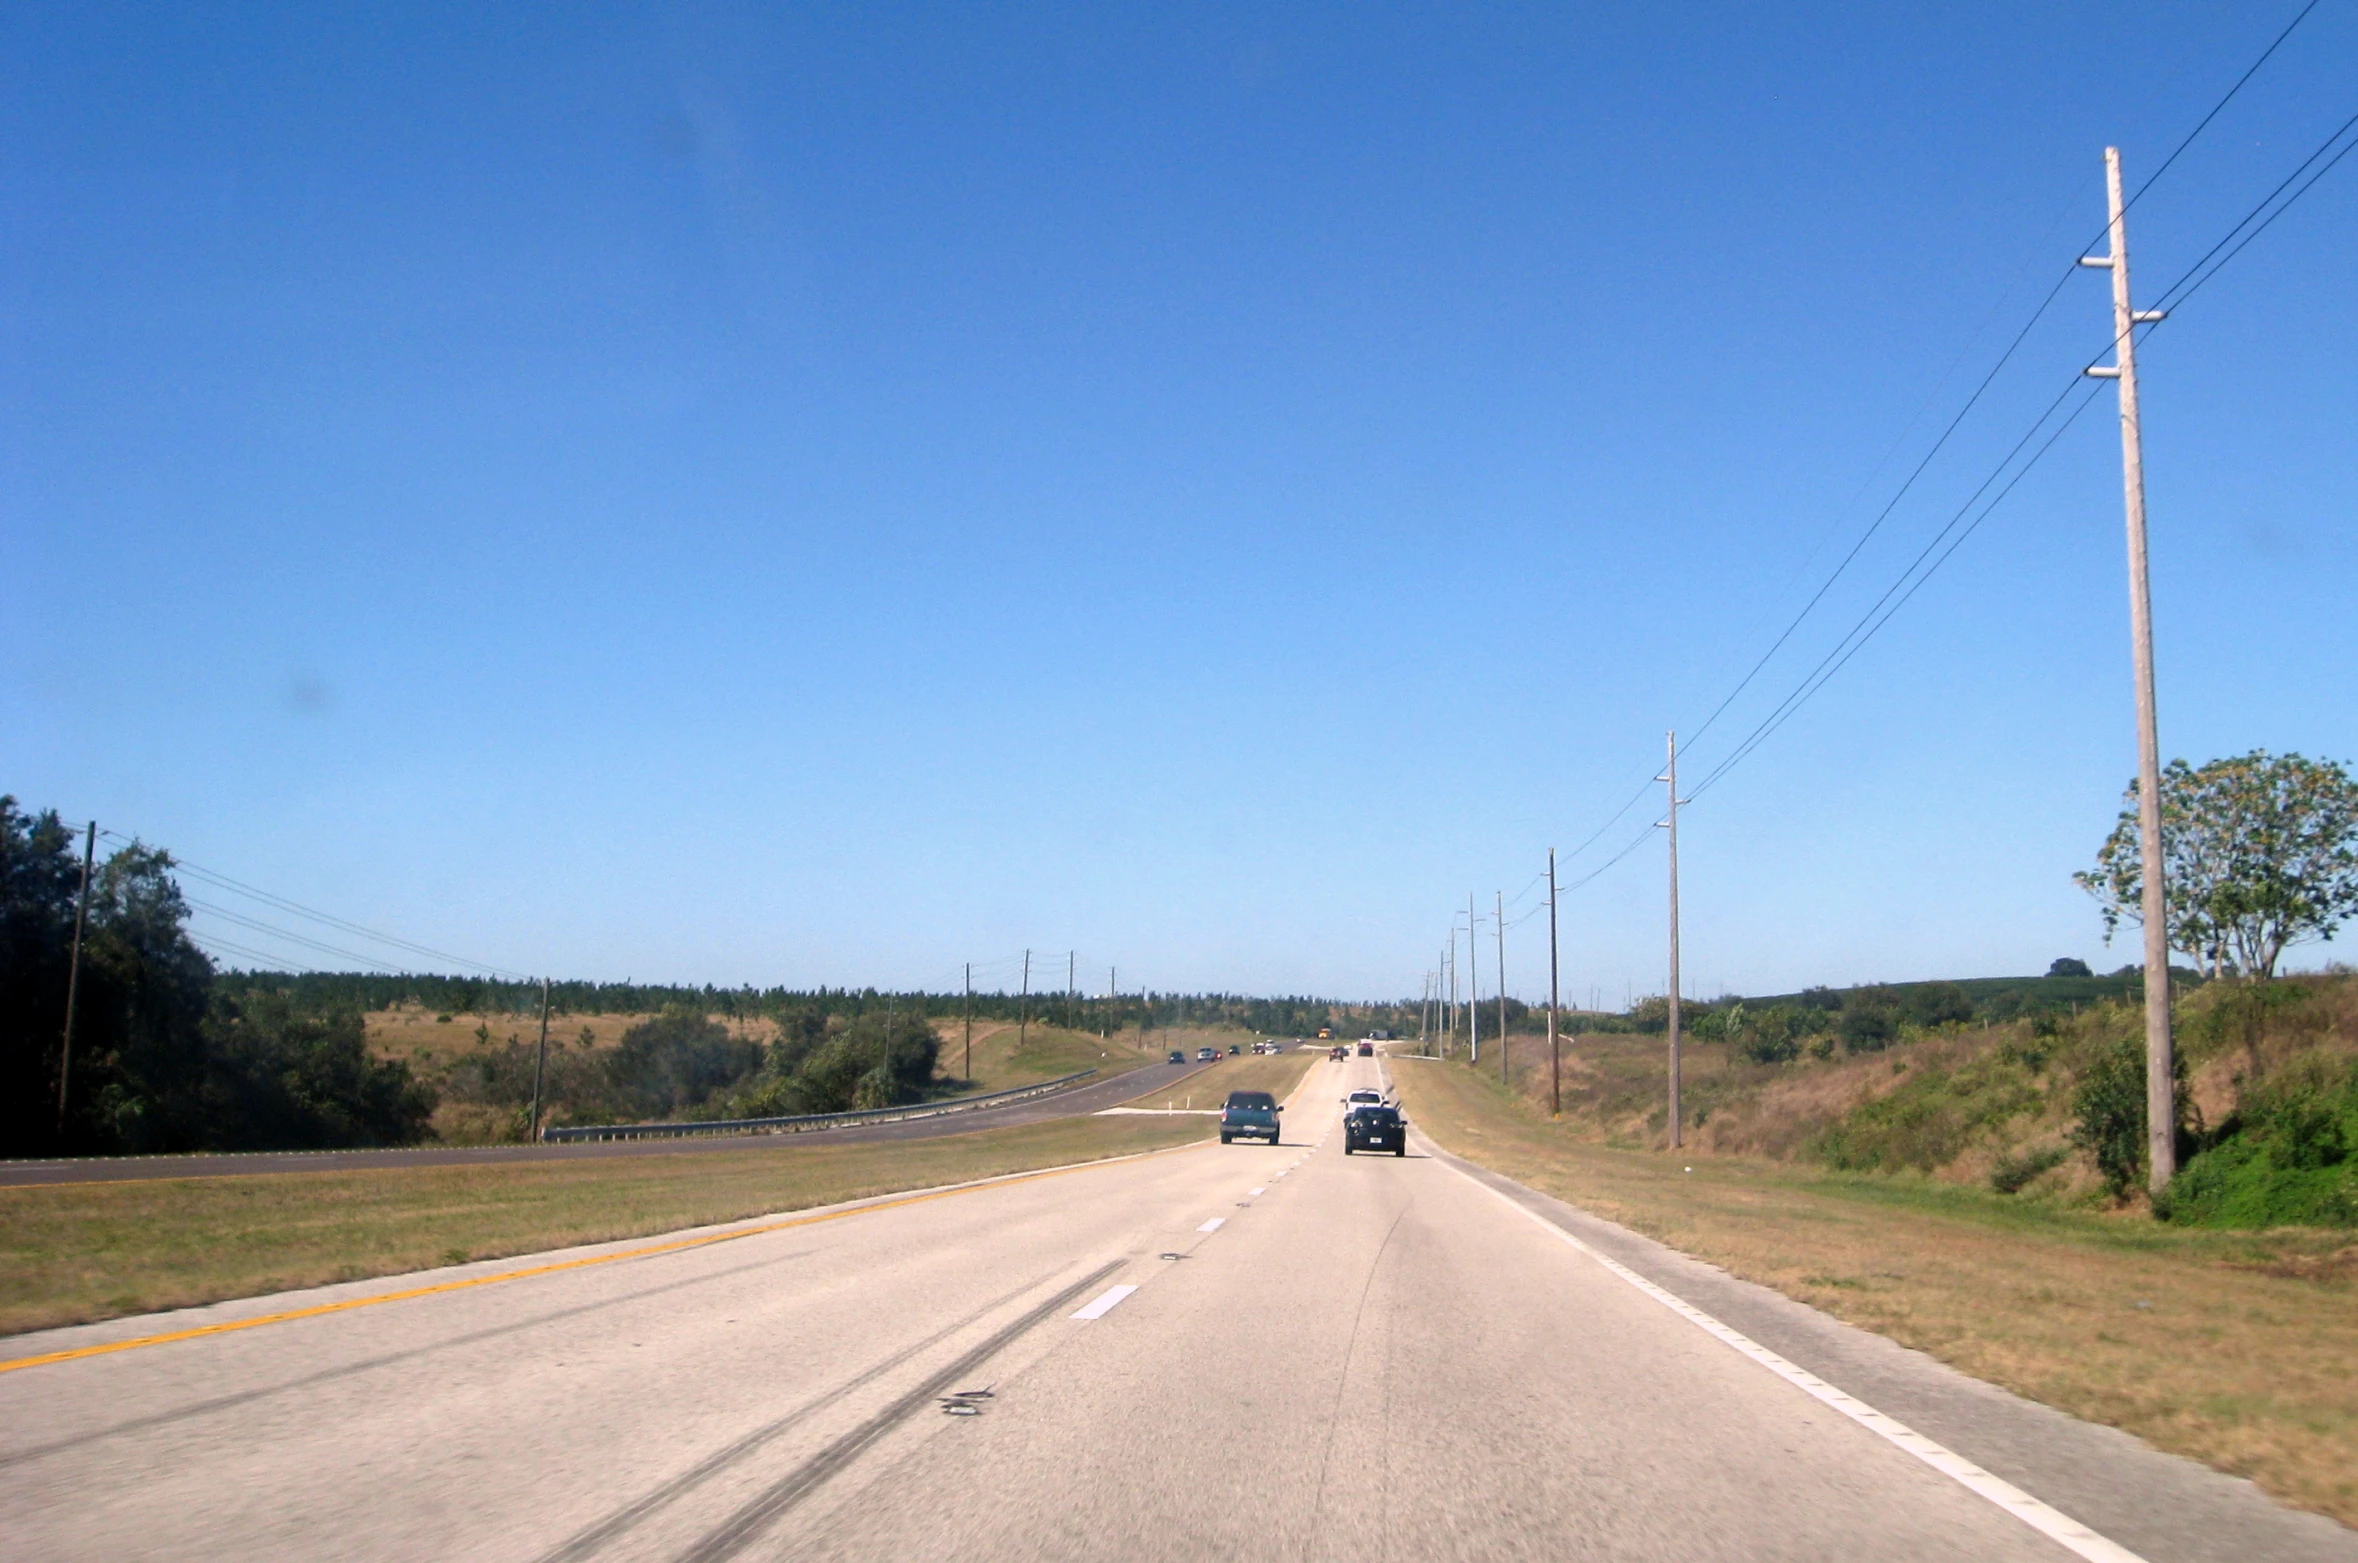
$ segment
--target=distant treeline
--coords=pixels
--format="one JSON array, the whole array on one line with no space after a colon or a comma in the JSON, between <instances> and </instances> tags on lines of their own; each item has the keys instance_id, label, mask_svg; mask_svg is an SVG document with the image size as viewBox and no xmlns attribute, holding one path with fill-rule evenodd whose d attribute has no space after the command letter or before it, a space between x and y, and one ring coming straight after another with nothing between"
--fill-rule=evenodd
<instances>
[{"instance_id":1,"label":"distant treeline","mask_svg":"<svg viewBox=\"0 0 2358 1563\"><path fill-rule=\"evenodd\" d=\"M648 1014L681 1008L741 1020L781 1021L812 1013L831 1018L914 1013L942 1020L971 1012L977 1020L1016 1021L1024 1015L1081 1030L1235 1027L1272 1035L1311 1035L1326 1026L1396 1027L1413 1023L1414 1005L1354 1004L1306 996L1260 997L1226 994L1126 994L1113 997L1067 996L1062 991L973 994L837 988L810 989L698 986L559 980L549 985L552 1014ZM224 991L283 991L309 1007L380 1010L411 1003L439 1013L538 1015L540 983L430 974L229 972L216 978Z\"/></svg>"}]
</instances>

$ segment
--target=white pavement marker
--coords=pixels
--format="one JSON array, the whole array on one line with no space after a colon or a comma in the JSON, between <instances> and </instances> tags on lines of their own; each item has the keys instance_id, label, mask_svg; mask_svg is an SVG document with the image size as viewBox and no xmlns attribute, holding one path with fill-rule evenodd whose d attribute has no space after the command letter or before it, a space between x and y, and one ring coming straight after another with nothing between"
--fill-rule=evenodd
<instances>
[{"instance_id":1,"label":"white pavement marker","mask_svg":"<svg viewBox=\"0 0 2358 1563\"><path fill-rule=\"evenodd\" d=\"M1225 1223L1226 1217L1212 1217L1196 1229L1199 1233L1209 1233L1217 1231Z\"/></svg>"},{"instance_id":2,"label":"white pavement marker","mask_svg":"<svg viewBox=\"0 0 2358 1563\"><path fill-rule=\"evenodd\" d=\"M1101 1318L1139 1289L1136 1285L1115 1285L1069 1317L1075 1320L1093 1320Z\"/></svg>"}]
</instances>

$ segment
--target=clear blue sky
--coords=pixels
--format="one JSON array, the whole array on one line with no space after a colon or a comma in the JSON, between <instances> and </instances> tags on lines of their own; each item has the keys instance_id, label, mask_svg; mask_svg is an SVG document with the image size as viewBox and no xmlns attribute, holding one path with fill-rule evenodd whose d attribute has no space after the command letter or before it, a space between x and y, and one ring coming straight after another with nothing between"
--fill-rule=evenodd
<instances>
[{"instance_id":1,"label":"clear blue sky","mask_svg":"<svg viewBox=\"0 0 2358 1563\"><path fill-rule=\"evenodd\" d=\"M288 897L513 969L648 979L945 986L965 962L1078 946L1088 984L1412 995L1467 893L1515 895L1659 768L1664 730L1697 726L1856 536L2102 218L2101 147L2147 174L2298 8L2247 6L830 8L7 6L1 51L0 790L141 836ZM2070 872L2087 864L2134 766L2116 421L2102 401L1826 692L1690 810L1682 833L1690 992L2037 970L2063 953L2120 965ZM2200 760L2257 746L2352 759L2358 499L2358 157L2352 157L2143 349L2165 754ZM2131 216L2140 292L2158 291L2358 105L2358 4L2328 0ZM2103 278L2073 279L1984 402L1803 631L1691 754L1699 776L1808 669L2110 331ZM1662 852L1654 840L1565 900L1567 988L1661 990ZM1544 921L1511 933L1509 985L1541 992ZM1574 879L1659 812L1649 799L1565 869Z\"/></svg>"}]
</instances>

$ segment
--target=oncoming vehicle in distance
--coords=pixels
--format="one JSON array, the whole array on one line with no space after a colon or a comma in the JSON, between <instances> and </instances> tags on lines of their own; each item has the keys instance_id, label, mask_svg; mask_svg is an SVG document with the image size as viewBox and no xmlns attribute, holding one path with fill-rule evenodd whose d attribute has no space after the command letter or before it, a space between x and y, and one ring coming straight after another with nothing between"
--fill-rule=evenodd
<instances>
[{"instance_id":1,"label":"oncoming vehicle in distance","mask_svg":"<svg viewBox=\"0 0 2358 1563\"><path fill-rule=\"evenodd\" d=\"M1231 1092L1222 1111L1220 1137L1222 1144L1232 1143L1236 1138L1266 1138L1271 1145L1279 1144L1281 1107L1270 1092L1241 1090Z\"/></svg>"},{"instance_id":2,"label":"oncoming vehicle in distance","mask_svg":"<svg viewBox=\"0 0 2358 1563\"><path fill-rule=\"evenodd\" d=\"M1196 1055L1196 1061L1200 1063L1207 1063L1216 1061L1219 1055L1215 1048L1208 1046L1198 1048Z\"/></svg>"},{"instance_id":3,"label":"oncoming vehicle in distance","mask_svg":"<svg viewBox=\"0 0 2358 1563\"><path fill-rule=\"evenodd\" d=\"M1168 1055L1167 1063L1173 1065L1183 1065L1186 1061L1184 1053L1180 1050L1171 1050Z\"/></svg>"},{"instance_id":4,"label":"oncoming vehicle in distance","mask_svg":"<svg viewBox=\"0 0 2358 1563\"><path fill-rule=\"evenodd\" d=\"M1345 1138L1344 1153L1348 1155L1360 1151L1389 1151L1396 1156L1405 1156L1404 1122L1395 1107L1379 1103L1353 1106L1347 1113L1344 1124Z\"/></svg>"}]
</instances>

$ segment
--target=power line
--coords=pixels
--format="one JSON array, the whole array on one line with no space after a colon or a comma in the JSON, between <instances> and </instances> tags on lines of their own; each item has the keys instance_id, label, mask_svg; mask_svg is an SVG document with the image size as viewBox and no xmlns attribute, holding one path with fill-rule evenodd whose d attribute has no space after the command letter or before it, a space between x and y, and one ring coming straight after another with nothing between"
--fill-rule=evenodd
<instances>
[{"instance_id":1,"label":"power line","mask_svg":"<svg viewBox=\"0 0 2358 1563\"><path fill-rule=\"evenodd\" d=\"M172 855L173 870L280 910L384 945L480 971L488 975L520 981L532 980L521 974L381 932L250 885L219 872ZM101 834L130 845L133 839L102 828Z\"/></svg>"},{"instance_id":2,"label":"power line","mask_svg":"<svg viewBox=\"0 0 2358 1563\"><path fill-rule=\"evenodd\" d=\"M1691 744L1709 730L1754 681L1797 632L1803 623L1824 599L1827 594L1848 570L1866 544L1877 534L1897 506L1913 488L1930 464L1947 445L1965 419L1981 401L1998 376L2013 359L2030 333L2052 306L2066 284L2077 272L2077 255L2073 262L2065 267L2056 281L2033 309L2028 318L2002 351L1991 368L1968 396L1965 402L1942 430L1925 454L1902 482L1891 498L1880 510L1834 568L1771 644L1743 675L1725 697L1714 707L1701 724L1691 730L1687 741ZM2320 0L2308 0L2307 4L2303 6L2195 124L2155 169L2154 173L2144 180L2130 197L2127 204L2131 206L2154 188L2182 156L2203 134L2218 117L2239 95L2244 88L2316 7ZM1733 763L1781 725L1784 718L1792 713L1782 701L1778 711L1773 711L1769 717L1740 743L1730 759L1722 762L1695 790L1698 795L1729 768ZM1950 521L1927 547L1926 552L1939 545L1940 540L1974 504L1982 491L2003 472L2005 466L2022 447L2037 436L2040 427L2069 394L2068 388L2047 410L2022 439L1984 482L1982 487ZM1630 798L1594 832L1565 856L1567 860L1577 856L1604 836L1650 789L1653 780L1649 777L1647 781L1640 784ZM1848 652L1843 649L1850 641L1850 635L1846 635L1828 655L1828 659L1835 659L1834 672L1854 653L1857 647L1853 644ZM1598 869L1582 879L1562 888L1573 888L1594 878L1598 872L1625 857L1630 850L1634 850L1634 841L1630 847L1626 847ZM1894 586L1886 590L1884 598L1878 599L1877 607L1905 582L1908 574L1922 561L1924 553L1920 552L1916 561L1912 562L1908 571L1903 571L1899 581L1895 581ZM2246 243L2282 212L2281 206L2276 213L2271 215L2242 242ZM2096 235L2079 249L2082 253L2104 235L2105 230L2099 229ZM1856 644L1863 645L1865 638L1870 638L1881 625L1879 620ZM2229 252L2220 262L2222 266L2240 250L2242 245L2238 244L2234 250ZM2329 162L2325 169L2321 169L2308 183L2312 184L2333 164ZM1964 535L1968 535L1981 523L1978 517L1967 529ZM1900 600L1904 603L1907 596L1912 596L1916 587L1909 586ZM2338 162L2351 148L2344 147L2343 152L2335 155L2333 162ZM2304 185L2291 199L2296 200L2308 189L2309 185ZM2268 199L2273 200L2285 187L2280 185L2277 191L2272 193ZM2337 131L2334 138L2328 138L2327 147L2344 132ZM2313 154L2309 161L2313 162L2326 149L2321 147L2318 154ZM2179 297L2190 295L2194 288L2189 286ZM2285 183L2290 184L2292 178L2298 178L2301 170L2297 170ZM2198 287L2208 280L2207 274L2193 286ZM2244 225L2239 224L2237 230L2230 230L2229 239ZM2260 208L2255 208L2253 216L2266 206L2265 200ZM1944 563L1948 554L1944 553L1939 557ZM1854 625L1851 634L1857 634L1859 628ZM1799 698L1806 701L1807 693L1802 693ZM1805 686L1809 686L1809 680L1806 676L1803 682ZM1787 702L1793 702L1795 697L1788 695ZM1824 669L1826 662L1822 659L1819 667ZM1875 609L1869 609L1869 618L1873 615ZM2214 246L2212 253L2216 254L2219 246ZM2013 485L2010 481L2006 487L2009 491ZM1937 570L1940 564L1935 563L1932 569ZM1642 841L1647 838L1640 836L1636 841ZM1817 669L1813 669L1811 677L1815 676ZM2287 201L2284 205L2289 206L2292 201ZM2161 307L2167 307L2166 299ZM2344 125L2343 130L2347 130L2350 126ZM2041 455L2046 447L2041 446ZM2014 481L2019 481L2020 472ZM2075 408L2073 417L2078 416ZM1925 579L1932 572L1927 571ZM2246 222L2251 221L2251 217L2247 217ZM2210 258L2206 253L2205 260ZM1916 584L1921 585L1921 579Z\"/></svg>"},{"instance_id":3,"label":"power line","mask_svg":"<svg viewBox=\"0 0 2358 1563\"><path fill-rule=\"evenodd\" d=\"M359 962L390 972L398 972L402 969L396 964L331 945L269 924L195 897L187 897L188 904L209 916L217 917L250 930L271 935L322 953Z\"/></svg>"},{"instance_id":4,"label":"power line","mask_svg":"<svg viewBox=\"0 0 2358 1563\"><path fill-rule=\"evenodd\" d=\"M2093 387L2018 470L1920 575L1916 572L2078 386L2075 375L1977 489L1826 656L1694 789L1698 797L1758 747L1854 656L1955 552L2077 419L2100 387ZM2326 154L2358 124L2357 113L2338 126L2324 141L2165 291L2154 312L2158 314L2191 297L2358 146L2355 138L2327 159ZM2301 180L2288 198L2277 199Z\"/></svg>"}]
</instances>

